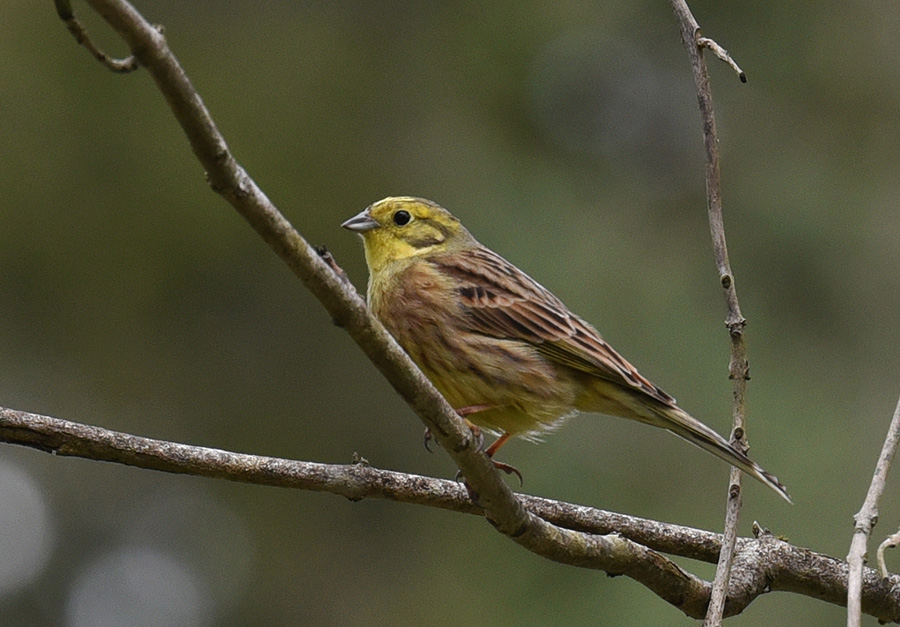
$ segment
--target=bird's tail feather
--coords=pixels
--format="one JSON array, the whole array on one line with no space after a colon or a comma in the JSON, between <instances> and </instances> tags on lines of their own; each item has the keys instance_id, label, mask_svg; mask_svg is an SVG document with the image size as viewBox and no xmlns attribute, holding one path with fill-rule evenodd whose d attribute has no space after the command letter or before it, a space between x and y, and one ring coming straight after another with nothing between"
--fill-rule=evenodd
<instances>
[{"instance_id":1,"label":"bird's tail feather","mask_svg":"<svg viewBox=\"0 0 900 627\"><path fill-rule=\"evenodd\" d=\"M790 503L793 503L785 486L772 474L766 471L743 453L737 450L716 432L678 407L661 405L652 409L655 416L642 418L647 422L663 428L718 457L768 486ZM645 403L642 408L649 408ZM646 409L642 413L646 415Z\"/></svg>"}]
</instances>

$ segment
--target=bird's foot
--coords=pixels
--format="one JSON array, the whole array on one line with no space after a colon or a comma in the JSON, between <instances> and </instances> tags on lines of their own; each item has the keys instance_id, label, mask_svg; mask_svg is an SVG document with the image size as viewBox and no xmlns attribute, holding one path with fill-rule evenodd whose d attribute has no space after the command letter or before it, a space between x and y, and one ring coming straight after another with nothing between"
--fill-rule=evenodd
<instances>
[{"instance_id":1,"label":"bird's foot","mask_svg":"<svg viewBox=\"0 0 900 627\"><path fill-rule=\"evenodd\" d=\"M483 450L484 444L484 435L482 429L477 425L473 423L465 417L464 420L465 423L472 433L476 441L476 447L479 452Z\"/></svg>"},{"instance_id":2,"label":"bird's foot","mask_svg":"<svg viewBox=\"0 0 900 627\"><path fill-rule=\"evenodd\" d=\"M508 475L512 474L516 475L520 483L520 488L523 484L523 476L519 470L515 467L511 465L491 459L492 462L495 468L506 473Z\"/></svg>"}]
</instances>

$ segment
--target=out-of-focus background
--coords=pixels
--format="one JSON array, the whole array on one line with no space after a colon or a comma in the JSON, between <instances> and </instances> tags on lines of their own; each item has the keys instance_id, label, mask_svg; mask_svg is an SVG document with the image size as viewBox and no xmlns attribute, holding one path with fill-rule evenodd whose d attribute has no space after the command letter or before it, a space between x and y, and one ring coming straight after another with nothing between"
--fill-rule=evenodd
<instances>
[{"instance_id":1,"label":"out-of-focus background","mask_svg":"<svg viewBox=\"0 0 900 627\"><path fill-rule=\"evenodd\" d=\"M252 2L144 2L138 6L165 34L242 163L310 243L326 244L360 289L366 277L360 241L339 224L384 195L427 196L451 209L481 239L553 290L683 406L724 434L730 426L729 346L706 220L700 125L688 62L668 2L429 2L259 0ZM47 3L5 3L0 83L0 404L161 439L329 463L349 463L355 451L379 467L450 478L456 471L445 454L422 449L422 425L346 336L232 209L208 189L201 169L146 71L114 76L75 44ZM787 483L797 503L792 508L757 483L747 481L742 534L754 520L796 544L842 558L900 388L900 245L900 15L892 3L696 2L692 7L705 32L731 51L750 77L743 86L726 66L710 60L720 130L727 234L750 345L749 431L754 457ZM0 622L9 625L543 625L547 624L694 625L633 581L546 562L499 536L481 519L418 507L161 474L4 446L0 448ZM523 471L529 493L707 529L721 529L727 469L722 462L662 432L608 417L578 417L540 446L510 443L503 457ZM838 625L844 610L793 594L770 594L728 624ZM876 535L891 533L900 522L900 478L891 477ZM75 4L91 33L114 55L126 50L85 5ZM709 578L713 567L683 560L689 570Z\"/></svg>"}]
</instances>

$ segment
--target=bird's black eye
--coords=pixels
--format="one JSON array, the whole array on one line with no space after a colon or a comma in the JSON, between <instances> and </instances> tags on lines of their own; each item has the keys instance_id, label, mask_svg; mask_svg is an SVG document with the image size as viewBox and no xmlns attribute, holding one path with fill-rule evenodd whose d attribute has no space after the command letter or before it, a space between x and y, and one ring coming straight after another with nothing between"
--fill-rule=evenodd
<instances>
[{"instance_id":1,"label":"bird's black eye","mask_svg":"<svg viewBox=\"0 0 900 627\"><path fill-rule=\"evenodd\" d=\"M410 213L404 210L399 210L393 214L393 222L398 226L404 226L409 223L413 219Z\"/></svg>"}]
</instances>

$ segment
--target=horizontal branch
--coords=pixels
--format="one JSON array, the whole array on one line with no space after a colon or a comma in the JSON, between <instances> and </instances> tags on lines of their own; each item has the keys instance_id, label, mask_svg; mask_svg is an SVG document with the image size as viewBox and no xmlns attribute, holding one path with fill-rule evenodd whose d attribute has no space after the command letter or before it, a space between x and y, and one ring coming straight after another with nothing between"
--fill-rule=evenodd
<instances>
[{"instance_id":1,"label":"horizontal branch","mask_svg":"<svg viewBox=\"0 0 900 627\"><path fill-rule=\"evenodd\" d=\"M365 463L333 465L253 455L151 439L7 408L0 408L0 442L27 446L62 456L71 456L179 474L193 475L247 483L333 493L353 501L376 498L483 516L483 510L472 502L465 488L459 482L373 468ZM516 495L527 511L555 528L551 533L576 534L584 550L575 557L548 549L544 556L566 563L628 575L644 583L655 578L664 598L691 616L702 617L710 585L682 571L676 571L658 552L715 563L721 546L721 534L528 495ZM773 590L790 591L841 605L846 602L847 563L788 543L764 531L758 538L738 538L725 616L740 613L755 597ZM874 569L865 569L862 595L863 611L887 623L900 620L900 577L893 575L883 580ZM570 538L557 545L569 546Z\"/></svg>"}]
</instances>

